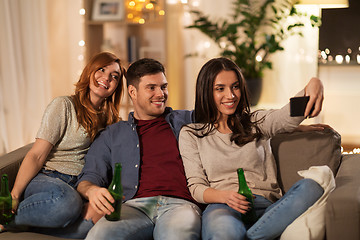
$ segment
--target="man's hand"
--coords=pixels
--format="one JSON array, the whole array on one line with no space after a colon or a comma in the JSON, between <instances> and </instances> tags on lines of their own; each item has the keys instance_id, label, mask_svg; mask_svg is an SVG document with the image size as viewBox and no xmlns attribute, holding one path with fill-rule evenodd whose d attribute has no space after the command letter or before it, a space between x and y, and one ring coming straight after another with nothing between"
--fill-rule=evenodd
<instances>
[{"instance_id":1,"label":"man's hand","mask_svg":"<svg viewBox=\"0 0 360 240\"><path fill-rule=\"evenodd\" d=\"M85 198L88 199L91 206L98 214L109 214L114 211L114 208L110 204L115 202L112 196L109 191L105 188L100 187L88 181L81 181L77 187L77 191Z\"/></svg>"},{"instance_id":2,"label":"man's hand","mask_svg":"<svg viewBox=\"0 0 360 240\"><path fill-rule=\"evenodd\" d=\"M114 209L111 204L115 201L109 191L105 188L102 188L94 185L88 188L86 195L88 196L89 202L90 204L97 213L102 214L107 214L107 215L111 214L114 210Z\"/></svg>"},{"instance_id":3,"label":"man's hand","mask_svg":"<svg viewBox=\"0 0 360 240\"><path fill-rule=\"evenodd\" d=\"M314 117L318 115L321 111L324 97L324 90L322 82L317 78L312 78L306 86L305 89L305 96L309 96L310 98L308 103L306 107L304 116L307 117ZM314 109L310 116L310 112L313 105Z\"/></svg>"}]
</instances>

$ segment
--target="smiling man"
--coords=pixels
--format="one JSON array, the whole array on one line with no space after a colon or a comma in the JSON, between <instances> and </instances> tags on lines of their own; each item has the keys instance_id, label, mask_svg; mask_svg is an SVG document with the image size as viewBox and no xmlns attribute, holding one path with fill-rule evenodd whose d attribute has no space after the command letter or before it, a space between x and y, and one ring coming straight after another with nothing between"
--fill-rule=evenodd
<instances>
[{"instance_id":1,"label":"smiling man","mask_svg":"<svg viewBox=\"0 0 360 240\"><path fill-rule=\"evenodd\" d=\"M200 210L191 196L187 186L184 170L178 147L178 136L182 126L192 121L192 112L181 110L176 111L166 107L166 103L168 95L167 82L163 65L154 59L142 59L133 63L129 68L126 75L128 90L135 110L129 114L128 121L122 121L112 125L102 132L94 142L85 158L86 162L79 181L77 189L89 201L91 208L101 215L109 214L114 210L110 203L114 201L107 188L112 178L113 168L119 161L122 165L122 181L125 199L121 212L121 221L109 222L103 217L98 221L89 233L86 239L128 239L200 239Z\"/></svg>"}]
</instances>

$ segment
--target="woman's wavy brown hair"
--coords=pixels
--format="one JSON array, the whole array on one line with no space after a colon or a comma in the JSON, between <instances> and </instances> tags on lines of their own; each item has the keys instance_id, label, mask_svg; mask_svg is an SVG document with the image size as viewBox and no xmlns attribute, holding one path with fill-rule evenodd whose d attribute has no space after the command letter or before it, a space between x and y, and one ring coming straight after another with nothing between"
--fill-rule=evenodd
<instances>
[{"instance_id":1,"label":"woman's wavy brown hair","mask_svg":"<svg viewBox=\"0 0 360 240\"><path fill-rule=\"evenodd\" d=\"M83 126L92 142L99 131L109 125L117 122L120 120L119 113L120 103L123 91L123 77L125 73L125 70L121 63L120 59L113 54L106 52L102 52L91 58L91 59L85 67L81 75L79 80L76 84L75 95L73 95L78 123ZM94 82L95 86L99 86L94 77L96 71L115 62L118 63L120 68L120 73L118 85L112 95L106 98L100 110L94 109L90 101L90 81Z\"/></svg>"},{"instance_id":2,"label":"woman's wavy brown hair","mask_svg":"<svg viewBox=\"0 0 360 240\"><path fill-rule=\"evenodd\" d=\"M195 112L195 123L203 123L204 125L199 128L193 128L198 133L193 133L198 137L204 137L215 130L215 124L217 123L218 115L218 110L214 100L213 93L214 83L217 76L221 71L233 71L236 75L239 82L240 90L241 94L239 103L234 113L228 117L227 123L232 132L231 141L234 141L237 145L241 146L256 139L256 140L260 139L262 135L257 125L258 122L252 122L251 119L250 107L248 98L248 94L245 81L240 69L234 62L226 58L221 57L209 60L201 69L198 75L196 85Z\"/></svg>"}]
</instances>

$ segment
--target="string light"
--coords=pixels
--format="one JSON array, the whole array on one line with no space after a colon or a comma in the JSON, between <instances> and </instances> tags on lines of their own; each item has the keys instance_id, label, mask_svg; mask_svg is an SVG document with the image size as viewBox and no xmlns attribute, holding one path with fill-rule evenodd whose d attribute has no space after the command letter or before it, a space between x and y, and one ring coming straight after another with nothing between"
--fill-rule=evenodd
<instances>
[{"instance_id":1,"label":"string light","mask_svg":"<svg viewBox=\"0 0 360 240\"><path fill-rule=\"evenodd\" d=\"M79 51L79 55L78 53L77 59L80 63L80 65L84 65L85 57L85 41L82 39L78 41ZM86 13L87 13L85 9L81 7L79 10L79 14L82 22L86 21L85 20L85 17ZM82 67L77 70L78 77L79 76L80 76L82 72ZM83 1L81 1L81 6L84 6Z\"/></svg>"},{"instance_id":2,"label":"string light","mask_svg":"<svg viewBox=\"0 0 360 240\"><path fill-rule=\"evenodd\" d=\"M86 12L84 8L82 8L79 10L79 14L83 16L84 16Z\"/></svg>"},{"instance_id":3,"label":"string light","mask_svg":"<svg viewBox=\"0 0 360 240\"><path fill-rule=\"evenodd\" d=\"M343 147L341 147L341 150L342 154L360 154L360 148L355 148L351 151L349 152L343 151Z\"/></svg>"},{"instance_id":4,"label":"string light","mask_svg":"<svg viewBox=\"0 0 360 240\"><path fill-rule=\"evenodd\" d=\"M85 41L84 40L80 40L78 43L78 45L82 47L85 46Z\"/></svg>"},{"instance_id":5,"label":"string light","mask_svg":"<svg viewBox=\"0 0 360 240\"><path fill-rule=\"evenodd\" d=\"M343 62L344 58L342 55L336 55L335 57L335 61L339 64L341 64Z\"/></svg>"},{"instance_id":6,"label":"string light","mask_svg":"<svg viewBox=\"0 0 360 240\"><path fill-rule=\"evenodd\" d=\"M155 6L151 3L147 3L149 4L146 4L146 9L153 9L154 7Z\"/></svg>"},{"instance_id":7,"label":"string light","mask_svg":"<svg viewBox=\"0 0 360 240\"><path fill-rule=\"evenodd\" d=\"M345 57L345 61L346 63L350 63L351 59L349 55L346 55Z\"/></svg>"},{"instance_id":8,"label":"string light","mask_svg":"<svg viewBox=\"0 0 360 240\"><path fill-rule=\"evenodd\" d=\"M355 54L351 48L347 48L346 50L346 54L343 55L339 54L335 56L335 62L340 65L343 64L360 64L360 53L356 54ZM334 60L334 57L329 53L331 52L329 48L324 49L326 50L319 50L318 57L319 63L325 64L330 63ZM359 53L360 51L360 46L359 48Z\"/></svg>"},{"instance_id":9,"label":"string light","mask_svg":"<svg viewBox=\"0 0 360 240\"><path fill-rule=\"evenodd\" d=\"M136 5L135 1L130 1L128 5L130 8L136 7L134 6Z\"/></svg>"},{"instance_id":10,"label":"string light","mask_svg":"<svg viewBox=\"0 0 360 240\"><path fill-rule=\"evenodd\" d=\"M165 11L163 10L162 1L154 0L127 0L126 4L127 8L127 21L132 22L140 24L144 24L146 22L152 21L156 21L159 16L163 16L165 15Z\"/></svg>"}]
</instances>

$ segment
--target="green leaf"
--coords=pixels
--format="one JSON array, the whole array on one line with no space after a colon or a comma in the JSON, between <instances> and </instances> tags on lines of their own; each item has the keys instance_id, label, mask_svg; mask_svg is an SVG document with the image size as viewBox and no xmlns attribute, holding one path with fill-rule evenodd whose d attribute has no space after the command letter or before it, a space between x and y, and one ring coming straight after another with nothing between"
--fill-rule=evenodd
<instances>
[{"instance_id":1,"label":"green leaf","mask_svg":"<svg viewBox=\"0 0 360 240\"><path fill-rule=\"evenodd\" d=\"M292 0L263 0L259 1L251 0L233 0L232 9L232 14L233 20L220 19L214 20L209 16L198 10L194 11L190 11L194 20L193 24L185 27L197 29L219 44L220 40L226 42L226 46L221 53L222 56L228 57L234 60L244 72L245 76L261 76L263 70L267 68L272 69L271 61L267 60L269 55L278 51L285 50L281 45L283 40L292 35L298 35L302 36L301 28L305 25L303 21L299 21L294 24L284 25L284 20L290 16L295 17L307 16L305 14L297 11L293 6ZM321 18L312 15L312 16L306 20L310 22L312 26L321 26ZM255 61L255 56L259 51L266 52L263 61L259 62Z\"/></svg>"}]
</instances>

